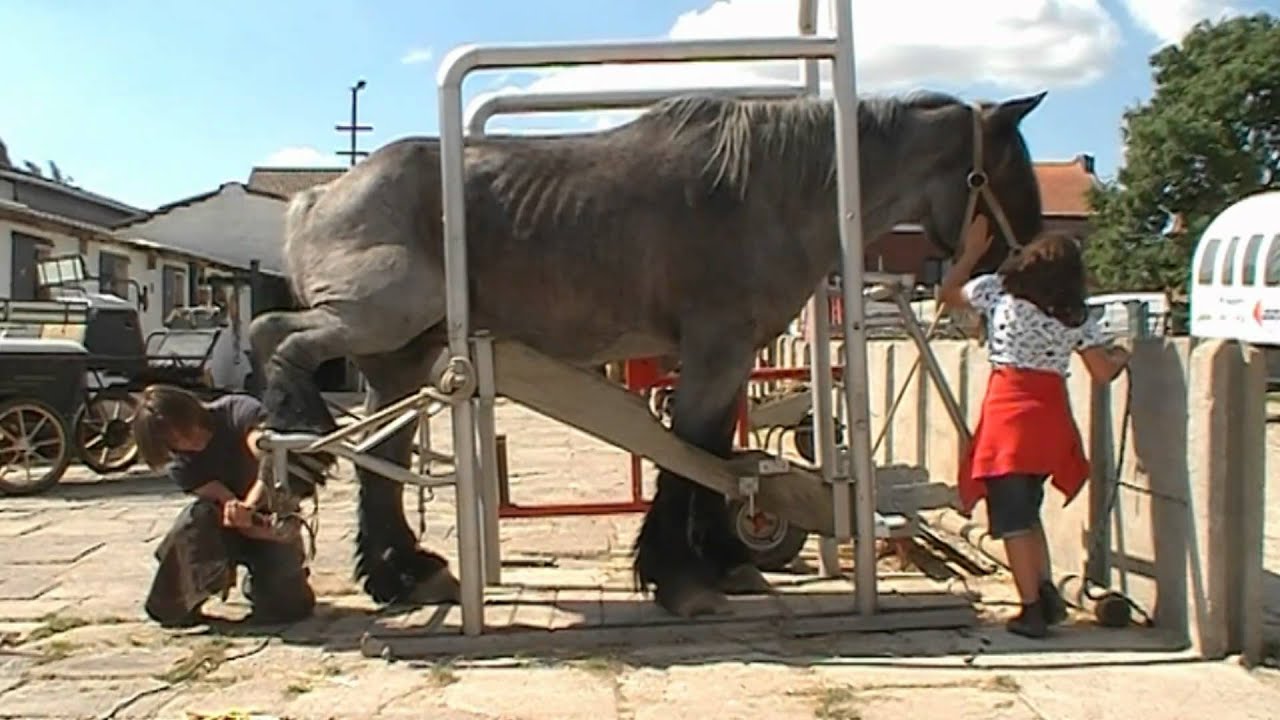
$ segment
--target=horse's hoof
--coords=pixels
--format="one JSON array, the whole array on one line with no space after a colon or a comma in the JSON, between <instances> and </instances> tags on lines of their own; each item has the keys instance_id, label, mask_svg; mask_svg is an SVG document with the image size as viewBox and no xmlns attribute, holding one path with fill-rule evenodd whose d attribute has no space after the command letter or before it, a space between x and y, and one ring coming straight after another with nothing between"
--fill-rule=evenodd
<instances>
[{"instance_id":1,"label":"horse's hoof","mask_svg":"<svg viewBox=\"0 0 1280 720\"><path fill-rule=\"evenodd\" d=\"M432 576L418 581L409 594L407 599L411 604L423 605L457 604L461 602L459 581L446 569L442 568Z\"/></svg>"},{"instance_id":2,"label":"horse's hoof","mask_svg":"<svg viewBox=\"0 0 1280 720\"><path fill-rule=\"evenodd\" d=\"M718 584L719 589L728 595L749 595L772 594L775 590L757 567L749 563L745 563L727 571Z\"/></svg>"},{"instance_id":3,"label":"horse's hoof","mask_svg":"<svg viewBox=\"0 0 1280 720\"><path fill-rule=\"evenodd\" d=\"M672 615L687 619L705 615L727 614L731 612L731 606L726 595L717 589L690 584L686 584L669 593L658 592L657 603Z\"/></svg>"}]
</instances>

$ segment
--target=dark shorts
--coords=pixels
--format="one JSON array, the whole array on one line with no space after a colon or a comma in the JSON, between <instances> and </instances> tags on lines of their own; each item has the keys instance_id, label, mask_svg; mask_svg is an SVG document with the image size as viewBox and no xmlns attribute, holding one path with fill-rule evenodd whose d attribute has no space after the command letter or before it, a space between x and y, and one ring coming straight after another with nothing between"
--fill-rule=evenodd
<instances>
[{"instance_id":1,"label":"dark shorts","mask_svg":"<svg viewBox=\"0 0 1280 720\"><path fill-rule=\"evenodd\" d=\"M989 533L995 540L1015 537L1037 529L1040 524L1040 511L1044 496L1044 485L1048 475L1012 474L985 478Z\"/></svg>"}]
</instances>

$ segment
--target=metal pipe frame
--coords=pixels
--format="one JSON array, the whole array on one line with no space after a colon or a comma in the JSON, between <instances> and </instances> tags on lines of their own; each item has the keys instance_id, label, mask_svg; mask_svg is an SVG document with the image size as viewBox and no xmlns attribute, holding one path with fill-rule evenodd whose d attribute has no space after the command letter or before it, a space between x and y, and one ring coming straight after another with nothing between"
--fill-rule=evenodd
<instances>
[{"instance_id":1,"label":"metal pipe frame","mask_svg":"<svg viewBox=\"0 0 1280 720\"><path fill-rule=\"evenodd\" d=\"M601 92L526 93L510 92L480 95L467 106L465 124L468 136L481 137L487 134L486 127L489 120L496 115L520 113L544 113L612 109L633 109L643 107L677 95L693 93L700 94L717 94L765 99L794 97L807 91L804 86L787 84L756 86L715 86L659 89L636 89Z\"/></svg>"},{"instance_id":2,"label":"metal pipe frame","mask_svg":"<svg viewBox=\"0 0 1280 720\"><path fill-rule=\"evenodd\" d=\"M877 585L875 554L875 485L870 453L866 334L862 293L852 288L861 286L863 245L858 164L858 130L851 3L836 3L836 37L809 36L768 38L489 46L461 46L444 57L437 75L447 322L450 353L462 366L474 367L471 360L465 215L462 82L473 70L615 63L799 59L832 59L833 67L839 220L845 312L846 361L858 382L844 384L851 422L853 473L858 478L856 595L859 612L867 616L876 613ZM472 403L464 400L452 406L457 496L462 622L463 635L477 635L484 632L480 501L477 485L476 413ZM819 392L831 393L831 377L817 377Z\"/></svg>"},{"instance_id":3,"label":"metal pipe frame","mask_svg":"<svg viewBox=\"0 0 1280 720\"><path fill-rule=\"evenodd\" d=\"M832 486L835 537L819 539L819 566L822 576L835 577L842 575L838 551L839 543L850 539L851 530L849 474L846 468L837 466L837 449L835 440L834 413L831 381L832 373L828 278L824 275L819 282L809 302L808 313L812 323L812 340L809 344L810 386L812 396L814 452L823 481ZM817 32L817 4L815 0L799 0L799 27L801 35L812 36ZM816 60L806 59L802 61L801 76L806 93L819 95L819 68Z\"/></svg>"},{"instance_id":4,"label":"metal pipe frame","mask_svg":"<svg viewBox=\"0 0 1280 720\"><path fill-rule=\"evenodd\" d=\"M813 65L813 83L804 85L712 86L699 88L622 90L606 92L531 93L497 93L479 97L466 107L465 126L470 137L484 137L488 120L499 114L549 112L594 109L626 109L643 107L679 94L703 93L766 99L792 97L805 93L811 85L813 94L817 92L816 60L805 60L806 65ZM500 584L500 557L498 525L500 517L537 517L540 511L558 514L600 514L608 512L645 511L650 504L640 497L638 474L639 456L632 455L632 501L617 503L560 504L543 507L503 506L498 501L496 494L496 432L492 429L493 421L482 415L477 419L479 450L481 456L482 498L491 500L483 513L483 526L486 584ZM800 30L811 35L816 24L816 9L812 0L802 0ZM477 413L494 413L493 397L482 388L477 407ZM477 370L484 386L486 372L492 373L492 363L477 354Z\"/></svg>"}]
</instances>

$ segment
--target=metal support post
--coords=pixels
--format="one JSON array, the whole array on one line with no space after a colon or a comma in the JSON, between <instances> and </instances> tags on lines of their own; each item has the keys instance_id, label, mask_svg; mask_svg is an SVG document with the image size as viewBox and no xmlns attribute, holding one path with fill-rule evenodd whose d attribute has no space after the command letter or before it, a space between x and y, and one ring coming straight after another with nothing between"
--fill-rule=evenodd
<instances>
[{"instance_id":1,"label":"metal support post","mask_svg":"<svg viewBox=\"0 0 1280 720\"><path fill-rule=\"evenodd\" d=\"M837 463L832 386L829 277L824 274L810 300L807 314L811 318L810 357L814 448L822 478L832 488L835 537L819 539L819 557L820 573L827 577L840 577L839 542L851 540L852 530L849 472ZM815 35L817 28L817 0L799 0L799 29L801 35ZM801 78L806 94L819 96L819 68L816 60L804 59L801 65Z\"/></svg>"},{"instance_id":2,"label":"metal support post","mask_svg":"<svg viewBox=\"0 0 1280 720\"><path fill-rule=\"evenodd\" d=\"M835 139L837 154L839 225L842 252L841 277L845 313L843 319L845 360L845 381L843 385L850 421L848 436L852 463L851 472L857 480L855 505L857 536L855 564L855 591L860 615L869 616L877 612L877 575L875 541L876 484L870 437L867 344L864 299L862 288L864 265L860 183L858 103L854 54L852 3L839 1L835 5L836 49L833 60L832 82L835 99Z\"/></svg>"},{"instance_id":3,"label":"metal support post","mask_svg":"<svg viewBox=\"0 0 1280 720\"><path fill-rule=\"evenodd\" d=\"M469 335L470 328L464 195L462 191L463 165L461 82L451 83L442 80L454 66L447 62L442 66L439 92L440 160L441 164L443 223L447 326L450 353L453 359L463 359L462 367L474 372L474 365L471 361ZM483 631L483 568L480 509L477 488L477 461L475 409L470 398L461 398L452 405L452 428L456 485L456 499L462 629L464 635L480 635Z\"/></svg>"},{"instance_id":4,"label":"metal support post","mask_svg":"<svg viewBox=\"0 0 1280 720\"><path fill-rule=\"evenodd\" d=\"M927 373L934 383L949 415L961 439L967 444L971 438L966 419L944 373L929 343L929 339L917 320L904 293L900 289L893 293L893 299L902 314L904 328L916 345L919 357L923 361Z\"/></svg>"},{"instance_id":5,"label":"metal support post","mask_svg":"<svg viewBox=\"0 0 1280 720\"><path fill-rule=\"evenodd\" d=\"M478 385L478 396L475 400L481 477L480 502L481 506L483 557L486 584L492 586L501 584L501 557L499 527L499 481L496 433L496 395L492 337L486 332L479 332L473 337Z\"/></svg>"}]
</instances>

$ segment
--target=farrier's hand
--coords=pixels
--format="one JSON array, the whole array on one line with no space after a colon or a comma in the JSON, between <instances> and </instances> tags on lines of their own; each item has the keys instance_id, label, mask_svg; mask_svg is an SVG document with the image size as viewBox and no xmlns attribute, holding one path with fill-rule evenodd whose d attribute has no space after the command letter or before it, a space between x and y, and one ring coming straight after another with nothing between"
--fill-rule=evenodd
<instances>
[{"instance_id":1,"label":"farrier's hand","mask_svg":"<svg viewBox=\"0 0 1280 720\"><path fill-rule=\"evenodd\" d=\"M976 260L982 257L991 245L992 238L988 221L985 215L978 214L968 227L964 240L963 254L970 259Z\"/></svg>"},{"instance_id":2,"label":"farrier's hand","mask_svg":"<svg viewBox=\"0 0 1280 720\"><path fill-rule=\"evenodd\" d=\"M248 505L238 500L231 500L223 504L223 524L228 527L235 528L246 528L252 526L253 514L253 509Z\"/></svg>"}]
</instances>

